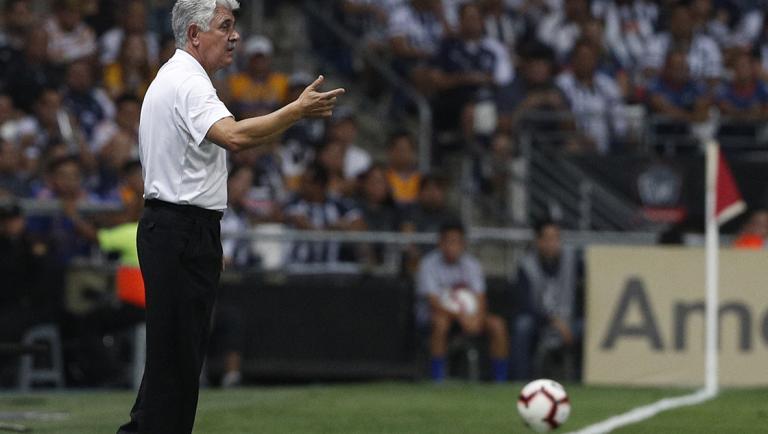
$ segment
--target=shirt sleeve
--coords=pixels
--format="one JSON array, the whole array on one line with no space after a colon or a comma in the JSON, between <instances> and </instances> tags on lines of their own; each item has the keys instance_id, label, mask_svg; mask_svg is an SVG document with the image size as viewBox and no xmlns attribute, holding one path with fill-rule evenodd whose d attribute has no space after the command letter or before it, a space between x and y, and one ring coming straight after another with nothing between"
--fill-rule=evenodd
<instances>
[{"instance_id":1,"label":"shirt sleeve","mask_svg":"<svg viewBox=\"0 0 768 434\"><path fill-rule=\"evenodd\" d=\"M207 78L201 75L194 75L180 85L177 96L176 105L177 114L181 119L185 128L191 136L195 144L200 145L211 127L217 121L227 117L234 117L218 97L215 89Z\"/></svg>"},{"instance_id":2,"label":"shirt sleeve","mask_svg":"<svg viewBox=\"0 0 768 434\"><path fill-rule=\"evenodd\" d=\"M482 268L481 264L476 260L473 259L469 261L469 274L468 278L471 289L479 294L484 294L486 291L486 283L484 274Z\"/></svg>"},{"instance_id":3,"label":"shirt sleeve","mask_svg":"<svg viewBox=\"0 0 768 434\"><path fill-rule=\"evenodd\" d=\"M431 294L435 294L436 295L440 293L439 283L438 282L434 275L435 271L431 261L427 260L429 258L425 258L419 266L416 281L416 287L417 295L424 298Z\"/></svg>"},{"instance_id":4,"label":"shirt sleeve","mask_svg":"<svg viewBox=\"0 0 768 434\"><path fill-rule=\"evenodd\" d=\"M495 62L493 72L494 81L497 86L503 86L510 83L514 77L514 71L510 57L506 49L502 44L490 39L486 40L488 48L495 54Z\"/></svg>"}]
</instances>

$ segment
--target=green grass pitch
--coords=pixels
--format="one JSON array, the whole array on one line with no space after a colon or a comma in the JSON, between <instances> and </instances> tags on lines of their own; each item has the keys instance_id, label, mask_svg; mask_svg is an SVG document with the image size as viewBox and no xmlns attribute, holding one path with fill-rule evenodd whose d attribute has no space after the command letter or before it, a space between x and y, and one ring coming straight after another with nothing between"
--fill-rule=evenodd
<instances>
[{"instance_id":1,"label":"green grass pitch","mask_svg":"<svg viewBox=\"0 0 768 434\"><path fill-rule=\"evenodd\" d=\"M529 433L517 416L515 405L520 384L496 385L449 382L441 385L426 383L383 383L246 388L235 390L204 390L201 395L195 434L310 433ZM79 434L114 433L118 425L126 419L134 394L127 391L76 391L72 392L40 392L24 395L7 392L0 394L0 412L22 412L30 410L69 413L63 421L20 422L32 428L34 433ZM672 410L647 421L621 429L618 433L680 434L725 433L743 434L768 433L768 389L725 390L716 400L698 406ZM573 407L570 419L559 432L577 429L623 411L666 397L684 394L686 390L567 386Z\"/></svg>"}]
</instances>

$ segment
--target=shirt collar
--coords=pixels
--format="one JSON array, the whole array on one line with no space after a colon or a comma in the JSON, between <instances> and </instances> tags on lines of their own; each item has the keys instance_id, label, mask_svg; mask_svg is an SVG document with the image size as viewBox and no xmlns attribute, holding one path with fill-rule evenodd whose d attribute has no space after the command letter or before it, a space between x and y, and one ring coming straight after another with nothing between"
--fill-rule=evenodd
<instances>
[{"instance_id":1,"label":"shirt collar","mask_svg":"<svg viewBox=\"0 0 768 434\"><path fill-rule=\"evenodd\" d=\"M194 67L194 68L208 76L207 72L205 70L201 64L189 53L184 50L177 48L174 55L172 59L182 62Z\"/></svg>"}]
</instances>

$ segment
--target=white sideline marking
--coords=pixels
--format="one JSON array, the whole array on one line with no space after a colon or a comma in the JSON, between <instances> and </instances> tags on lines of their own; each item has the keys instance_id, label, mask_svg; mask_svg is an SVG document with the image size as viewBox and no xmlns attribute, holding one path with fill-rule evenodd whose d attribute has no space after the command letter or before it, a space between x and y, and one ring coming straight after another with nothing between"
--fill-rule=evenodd
<instances>
[{"instance_id":1,"label":"white sideline marking","mask_svg":"<svg viewBox=\"0 0 768 434\"><path fill-rule=\"evenodd\" d=\"M709 389L705 388L691 394L672 398L666 398L645 406L638 407L622 414L611 417L603 421L572 432L567 434L603 434L608 433L615 429L648 419L663 411L686 406L696 405L716 397L717 391L712 388Z\"/></svg>"}]
</instances>

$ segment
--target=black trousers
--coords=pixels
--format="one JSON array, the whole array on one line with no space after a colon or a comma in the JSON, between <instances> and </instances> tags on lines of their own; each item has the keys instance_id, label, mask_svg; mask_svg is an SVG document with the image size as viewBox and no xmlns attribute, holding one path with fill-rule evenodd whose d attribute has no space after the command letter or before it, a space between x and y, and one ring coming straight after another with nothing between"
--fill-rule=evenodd
<instances>
[{"instance_id":1,"label":"black trousers","mask_svg":"<svg viewBox=\"0 0 768 434\"><path fill-rule=\"evenodd\" d=\"M200 370L207 350L210 322L222 266L222 251L220 237L220 223L221 213L192 206L172 204L155 200L148 200L138 227L137 242L140 264L146 291L147 352L144 374L139 392L131 413L131 421L119 428L118 433L165 434L187 434L192 432L198 400Z\"/></svg>"}]
</instances>

